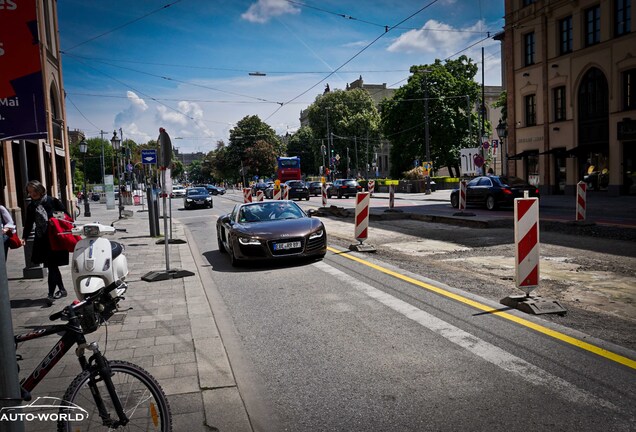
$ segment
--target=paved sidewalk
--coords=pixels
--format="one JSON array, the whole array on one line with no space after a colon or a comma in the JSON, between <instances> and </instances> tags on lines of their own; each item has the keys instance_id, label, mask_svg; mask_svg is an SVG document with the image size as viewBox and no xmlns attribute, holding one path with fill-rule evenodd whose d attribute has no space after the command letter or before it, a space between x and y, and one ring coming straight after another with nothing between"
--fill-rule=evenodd
<instances>
[{"instance_id":1,"label":"paved sidewalk","mask_svg":"<svg viewBox=\"0 0 636 432\"><path fill-rule=\"evenodd\" d=\"M148 213L138 212L141 206L127 207L135 210L134 217L116 223L117 228L127 228L127 233L116 233L114 239L124 244L130 272L128 278L129 288L120 307L133 309L125 310L111 318L110 324L87 336L88 341L97 340L108 358L130 361L148 370L159 382L168 396L173 415L174 431L252 431L251 425L208 302L203 282L198 274L195 259L188 243L170 245L170 267L192 271L196 275L184 278L151 283L140 280L142 276L152 270L161 271L166 269L165 245L156 243L157 239L149 237ZM10 250L7 267L14 333L24 333L43 325L52 324L47 317L74 299L69 265L61 269L69 296L50 307L46 307L47 279L23 279L24 249ZM72 349L35 390L33 396L52 396L60 398L80 369ZM16 351L24 358L19 363L21 379L29 374L46 355L59 337L48 337L21 344ZM105 204L91 203L91 218L80 217L77 222L96 221L107 224L117 219L118 209L107 210ZM48 431L54 429L54 424L31 423L25 425L27 431ZM187 233L182 224L173 221L173 238L187 240ZM163 220L159 221L163 233Z\"/></svg>"}]
</instances>

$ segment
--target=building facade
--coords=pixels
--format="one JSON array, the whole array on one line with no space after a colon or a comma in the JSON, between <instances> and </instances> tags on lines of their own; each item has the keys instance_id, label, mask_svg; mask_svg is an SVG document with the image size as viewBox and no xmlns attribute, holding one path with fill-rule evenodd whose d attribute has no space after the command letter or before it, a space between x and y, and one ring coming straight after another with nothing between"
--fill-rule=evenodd
<instances>
[{"instance_id":1,"label":"building facade","mask_svg":"<svg viewBox=\"0 0 636 432\"><path fill-rule=\"evenodd\" d=\"M3 10L3 28L1 38L8 32L23 34L23 38L10 38L10 43L4 43L0 60L3 72L0 81L1 100L0 125L1 162L0 179L0 201L12 214L20 231L23 224L27 201L25 187L28 180L38 180L44 184L49 194L62 200L72 213L72 175L70 167L69 142L66 121L57 18L56 0L39 0L31 2L7 2Z\"/></svg>"},{"instance_id":2,"label":"building facade","mask_svg":"<svg viewBox=\"0 0 636 432\"><path fill-rule=\"evenodd\" d=\"M636 36L631 29L634 13L630 0L506 0L503 54L505 61L505 86L508 92L507 111L508 134L507 139L510 172L538 185L543 194L574 194L577 182L585 180L594 189L613 195L636 193L635 181L636 155Z\"/></svg>"}]
</instances>

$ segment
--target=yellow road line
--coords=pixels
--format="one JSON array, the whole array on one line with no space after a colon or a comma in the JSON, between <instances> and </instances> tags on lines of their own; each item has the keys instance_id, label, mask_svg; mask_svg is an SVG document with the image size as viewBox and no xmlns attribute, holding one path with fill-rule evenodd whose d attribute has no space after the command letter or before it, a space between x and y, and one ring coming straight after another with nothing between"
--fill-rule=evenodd
<instances>
[{"instance_id":1,"label":"yellow road line","mask_svg":"<svg viewBox=\"0 0 636 432\"><path fill-rule=\"evenodd\" d=\"M396 278L444 296L480 310L491 313L559 340L621 364L636 370L636 361L583 341L548 328L530 321L491 307L435 286L404 275L380 266L347 253L343 254L342 251L329 247L327 249L332 252Z\"/></svg>"}]
</instances>

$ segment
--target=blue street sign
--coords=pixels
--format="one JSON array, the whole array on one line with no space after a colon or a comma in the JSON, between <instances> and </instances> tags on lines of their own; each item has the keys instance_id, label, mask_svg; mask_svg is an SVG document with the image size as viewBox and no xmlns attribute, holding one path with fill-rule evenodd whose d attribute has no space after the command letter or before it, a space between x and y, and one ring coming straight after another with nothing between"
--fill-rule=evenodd
<instances>
[{"instance_id":1,"label":"blue street sign","mask_svg":"<svg viewBox=\"0 0 636 432\"><path fill-rule=\"evenodd\" d=\"M141 155L142 163L145 164L156 164L157 162L157 156L156 149L147 149L141 151Z\"/></svg>"}]
</instances>

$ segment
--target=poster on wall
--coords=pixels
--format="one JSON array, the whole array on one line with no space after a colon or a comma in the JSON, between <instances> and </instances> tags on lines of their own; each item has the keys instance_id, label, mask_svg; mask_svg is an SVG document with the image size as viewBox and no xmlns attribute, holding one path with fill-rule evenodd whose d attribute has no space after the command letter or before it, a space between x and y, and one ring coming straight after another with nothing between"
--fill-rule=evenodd
<instances>
[{"instance_id":1,"label":"poster on wall","mask_svg":"<svg viewBox=\"0 0 636 432\"><path fill-rule=\"evenodd\" d=\"M0 140L17 139L29 139L46 138L46 120L44 94L36 9L36 0L24 1L0 1L0 69L0 136Z\"/></svg>"}]
</instances>

